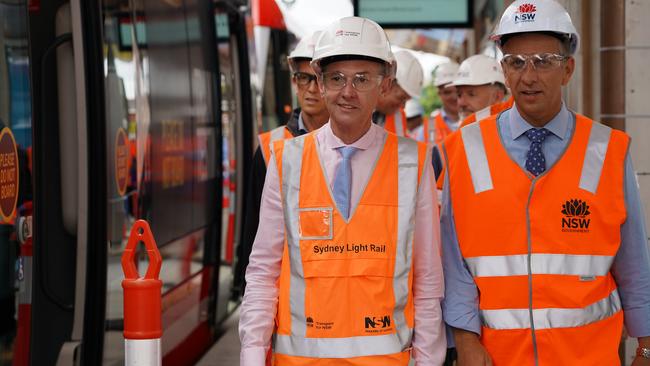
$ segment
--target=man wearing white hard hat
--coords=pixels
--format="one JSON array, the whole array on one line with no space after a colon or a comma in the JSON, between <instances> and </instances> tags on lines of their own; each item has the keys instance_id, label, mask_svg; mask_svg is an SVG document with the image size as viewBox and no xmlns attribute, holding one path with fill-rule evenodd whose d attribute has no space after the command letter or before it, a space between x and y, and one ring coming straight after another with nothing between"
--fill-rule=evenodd
<instances>
[{"instance_id":1,"label":"man wearing white hard hat","mask_svg":"<svg viewBox=\"0 0 650 366\"><path fill-rule=\"evenodd\" d=\"M574 55L579 45L579 37L567 11L554 0L515 1L506 9L493 37L504 54L502 61L506 82L515 100L512 108L462 128L443 142L447 171L443 192L442 221L446 291L444 303L445 321L453 328L459 365L620 365L618 350L624 323L628 334L640 340L633 366L650 365L650 263L645 222L629 151L630 137L568 109L562 100L562 89L570 80L575 68Z\"/></svg>"},{"instance_id":2,"label":"man wearing white hard hat","mask_svg":"<svg viewBox=\"0 0 650 366\"><path fill-rule=\"evenodd\" d=\"M427 124L425 134L428 141L434 144L439 145L445 138L459 127L459 122L458 107L456 89L452 83L458 71L459 65L454 62L447 62L436 67L435 72L434 84L437 88L438 94L442 103L442 107L431 115L434 118L432 127Z\"/></svg>"},{"instance_id":3,"label":"man wearing white hard hat","mask_svg":"<svg viewBox=\"0 0 650 366\"><path fill-rule=\"evenodd\" d=\"M400 50L393 53L397 66L396 76L388 92L380 96L373 118L374 122L384 126L387 131L397 134L399 136L406 136L407 125L406 124L406 117L403 108L406 102L412 98L419 98L421 93L423 80L423 71L419 62L411 52L406 50Z\"/></svg>"},{"instance_id":4,"label":"man wearing white hard hat","mask_svg":"<svg viewBox=\"0 0 650 366\"><path fill-rule=\"evenodd\" d=\"M317 85L316 76L310 65L316 40L320 34L318 31L309 36L302 38L295 48L287 58L292 74L292 81L297 97L298 105L285 125L259 135L259 146L253 157L247 196L242 241L237 248L237 259L234 279L235 287L239 290L236 295L243 294L245 287L245 273L255 236L259 223L260 204L270 152L271 144L275 141L301 135L318 129L328 121L329 114Z\"/></svg>"},{"instance_id":5,"label":"man wearing white hard hat","mask_svg":"<svg viewBox=\"0 0 650 366\"><path fill-rule=\"evenodd\" d=\"M426 145L392 134L372 122L371 116L380 94L388 92L392 79L393 58L385 31L373 21L357 17L345 17L331 24L322 33L316 45L312 63L330 114L330 121L315 132L288 140L277 141L273 146L259 215L264 218L259 227L247 272L247 287L242 304L239 327L242 365L264 365L266 351L272 346L274 365L407 365L412 357L418 365L440 365L444 359L446 344L439 303L443 294L436 199L433 193L433 174Z\"/></svg>"},{"instance_id":6,"label":"man wearing white hard hat","mask_svg":"<svg viewBox=\"0 0 650 366\"><path fill-rule=\"evenodd\" d=\"M501 66L497 60L491 57L480 54L471 56L462 62L460 66L457 74L452 84L456 87L458 102L459 115L462 121L471 114L476 112L502 100L506 92L504 75Z\"/></svg>"},{"instance_id":7,"label":"man wearing white hard hat","mask_svg":"<svg viewBox=\"0 0 650 366\"><path fill-rule=\"evenodd\" d=\"M424 110L418 99L412 98L407 101L404 108L407 124L407 136L412 138L418 141L425 142L426 141L423 129L423 122Z\"/></svg>"}]
</instances>

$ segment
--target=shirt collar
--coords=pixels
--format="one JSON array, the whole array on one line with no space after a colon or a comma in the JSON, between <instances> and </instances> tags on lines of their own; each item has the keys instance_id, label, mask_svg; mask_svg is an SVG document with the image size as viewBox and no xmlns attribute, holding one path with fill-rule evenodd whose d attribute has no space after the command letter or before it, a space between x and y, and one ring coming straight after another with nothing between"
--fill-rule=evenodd
<instances>
[{"instance_id":1,"label":"shirt collar","mask_svg":"<svg viewBox=\"0 0 650 366\"><path fill-rule=\"evenodd\" d=\"M563 140L566 136L570 121L571 115L563 102L560 112L543 127L559 138ZM515 104L509 111L509 118L508 122L510 129L512 139L515 140L531 128L535 128L524 119L519 112Z\"/></svg>"},{"instance_id":2,"label":"shirt collar","mask_svg":"<svg viewBox=\"0 0 650 366\"><path fill-rule=\"evenodd\" d=\"M304 133L308 132L308 131L304 124L303 116L302 112L299 113L298 122L298 131L300 132L304 131Z\"/></svg>"},{"instance_id":3,"label":"shirt collar","mask_svg":"<svg viewBox=\"0 0 650 366\"><path fill-rule=\"evenodd\" d=\"M346 144L334 134L331 128L330 121L327 124L323 126L324 140L325 147L331 149L336 149L345 146L352 146L358 149L362 150L366 150L371 147L376 140L376 136L381 133L385 133L384 128L373 123L371 123L369 130L360 138L353 143L348 145Z\"/></svg>"}]
</instances>

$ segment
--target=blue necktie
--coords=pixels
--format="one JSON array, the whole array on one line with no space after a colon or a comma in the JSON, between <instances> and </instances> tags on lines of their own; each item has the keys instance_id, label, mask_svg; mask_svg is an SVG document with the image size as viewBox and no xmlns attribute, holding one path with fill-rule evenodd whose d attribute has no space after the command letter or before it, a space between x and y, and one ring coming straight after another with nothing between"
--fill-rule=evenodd
<instances>
[{"instance_id":1,"label":"blue necktie","mask_svg":"<svg viewBox=\"0 0 650 366\"><path fill-rule=\"evenodd\" d=\"M532 128L525 133L528 139L531 141L530 148L527 154L525 165L527 170L535 176L538 176L546 170L546 164L542 149L542 144L547 136L549 135L550 131L544 128L538 129Z\"/></svg>"},{"instance_id":2,"label":"blue necktie","mask_svg":"<svg viewBox=\"0 0 650 366\"><path fill-rule=\"evenodd\" d=\"M349 218L350 204L351 178L352 173L351 170L350 160L352 156L357 150L357 148L352 146L346 146L338 148L342 158L337 167L333 187L333 193L338 209L345 219Z\"/></svg>"}]
</instances>

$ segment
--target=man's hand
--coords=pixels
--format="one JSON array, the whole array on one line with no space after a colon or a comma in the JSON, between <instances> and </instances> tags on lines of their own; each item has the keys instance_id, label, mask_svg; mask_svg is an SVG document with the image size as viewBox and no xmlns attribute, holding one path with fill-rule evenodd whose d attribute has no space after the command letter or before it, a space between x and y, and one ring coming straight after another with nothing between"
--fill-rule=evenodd
<instances>
[{"instance_id":1,"label":"man's hand","mask_svg":"<svg viewBox=\"0 0 650 366\"><path fill-rule=\"evenodd\" d=\"M454 339L456 344L457 356L457 366L492 366L493 364L488 352L487 351L480 342L478 335L472 332L455 328L453 329Z\"/></svg>"},{"instance_id":2,"label":"man's hand","mask_svg":"<svg viewBox=\"0 0 650 366\"><path fill-rule=\"evenodd\" d=\"M631 365L632 366L650 366L650 359L639 356L636 356L633 361ZM650 337L639 337L638 340L638 346L646 348L650 348Z\"/></svg>"},{"instance_id":3,"label":"man's hand","mask_svg":"<svg viewBox=\"0 0 650 366\"><path fill-rule=\"evenodd\" d=\"M650 366L650 359L645 358L640 356L636 356L633 361L631 365L632 366Z\"/></svg>"}]
</instances>

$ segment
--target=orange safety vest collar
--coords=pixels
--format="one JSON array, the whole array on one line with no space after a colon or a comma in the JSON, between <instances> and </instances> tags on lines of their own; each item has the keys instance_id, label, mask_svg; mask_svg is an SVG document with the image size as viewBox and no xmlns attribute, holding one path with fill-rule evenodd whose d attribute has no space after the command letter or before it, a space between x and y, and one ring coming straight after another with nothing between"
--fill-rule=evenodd
<instances>
[{"instance_id":1,"label":"orange safety vest collar","mask_svg":"<svg viewBox=\"0 0 650 366\"><path fill-rule=\"evenodd\" d=\"M279 175L285 222L285 241L279 281L279 298L274 339L274 365L408 365L414 324L412 284L413 278L412 268L415 203L426 156L426 145L407 138L386 134L383 149L357 206L353 208L350 219L346 220L339 214L322 170L313 132L293 139L276 142L273 147Z\"/></svg>"},{"instance_id":2,"label":"orange safety vest collar","mask_svg":"<svg viewBox=\"0 0 650 366\"><path fill-rule=\"evenodd\" d=\"M269 162L270 156L271 144L278 140L294 138L289 129L284 126L280 126L268 132L259 134L258 137L260 148L266 165L267 167Z\"/></svg>"},{"instance_id":3,"label":"orange safety vest collar","mask_svg":"<svg viewBox=\"0 0 650 366\"><path fill-rule=\"evenodd\" d=\"M492 115L496 115L506 110L511 108L514 104L514 99L511 95L506 101L493 104L472 114L462 121L460 128L461 128L467 125L486 118Z\"/></svg>"},{"instance_id":4,"label":"orange safety vest collar","mask_svg":"<svg viewBox=\"0 0 650 366\"><path fill-rule=\"evenodd\" d=\"M444 141L446 164L458 241L463 258L478 287L480 317L482 321L481 340L496 365L619 365L618 346L622 330L623 314L617 287L610 270L620 244L620 228L626 218L623 183L625 158L629 142L629 136L576 114L575 129L568 146L557 162L538 178L525 171L511 159L501 142L495 116L467 126Z\"/></svg>"},{"instance_id":5,"label":"orange safety vest collar","mask_svg":"<svg viewBox=\"0 0 650 366\"><path fill-rule=\"evenodd\" d=\"M424 132L425 140L429 143L435 144L439 146L441 145L443 140L450 134L453 132L444 120L441 113L438 113L434 119L434 126L432 130L430 123L430 118L424 117L424 122L423 120L424 128L423 126Z\"/></svg>"},{"instance_id":6,"label":"orange safety vest collar","mask_svg":"<svg viewBox=\"0 0 650 366\"><path fill-rule=\"evenodd\" d=\"M385 122L384 127L387 131L395 134L398 136L406 136L408 130L407 129L406 115L404 110L401 107L398 111L390 115L386 115L386 119Z\"/></svg>"}]
</instances>

